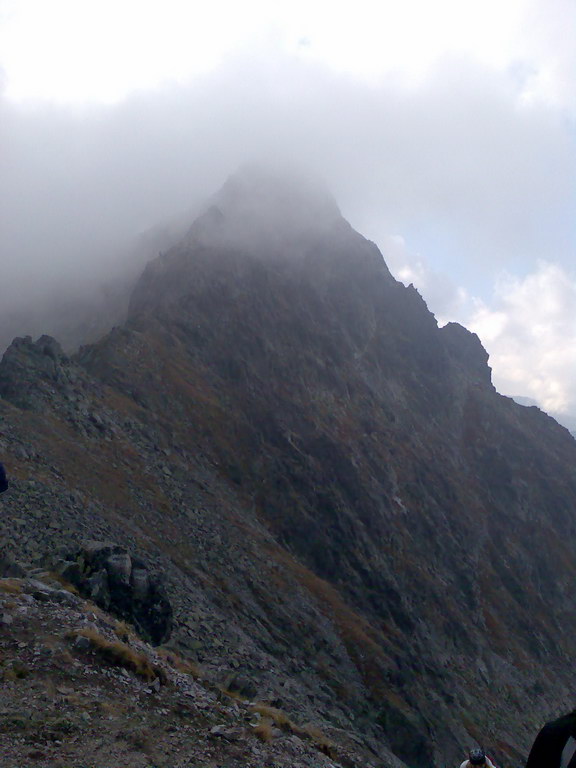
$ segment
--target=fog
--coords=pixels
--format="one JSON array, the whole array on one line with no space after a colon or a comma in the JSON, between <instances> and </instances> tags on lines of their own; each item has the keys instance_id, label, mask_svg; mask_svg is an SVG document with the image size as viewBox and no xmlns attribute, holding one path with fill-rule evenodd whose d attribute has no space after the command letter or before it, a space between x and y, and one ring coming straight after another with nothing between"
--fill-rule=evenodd
<instances>
[{"instance_id":1,"label":"fog","mask_svg":"<svg viewBox=\"0 0 576 768\"><path fill-rule=\"evenodd\" d=\"M408 86L392 76L370 81L336 72L318 62L266 47L229 56L221 65L185 84L173 84L134 93L113 105L68 106L0 100L0 317L11 313L14 332L30 332L35 310L49 302L86 301L104 291L121 297L114 305L120 313L123 291L144 263L188 226L206 201L238 167L250 162L296 165L328 187L349 223L379 245L392 272L401 280L415 283L441 323L455 319L477 331L490 352L497 385L509 394L528 395L558 411L576 411L576 329L574 319L576 288L573 217L576 202L574 132L566 110L544 100L522 99L524 71L498 71L463 56L448 56L429 69L426 76Z\"/></svg>"}]
</instances>

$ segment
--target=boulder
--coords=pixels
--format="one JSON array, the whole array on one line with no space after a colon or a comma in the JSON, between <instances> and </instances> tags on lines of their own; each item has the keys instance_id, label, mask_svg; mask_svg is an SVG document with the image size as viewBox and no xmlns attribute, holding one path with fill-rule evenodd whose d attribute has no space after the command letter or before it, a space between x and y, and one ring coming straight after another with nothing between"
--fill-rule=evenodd
<instances>
[{"instance_id":1,"label":"boulder","mask_svg":"<svg viewBox=\"0 0 576 768\"><path fill-rule=\"evenodd\" d=\"M172 629L173 611L159 577L151 574L143 562L132 557L125 547L109 542L87 541L74 551L66 552L63 559L56 564L56 570L76 587L80 593L117 617L132 624L137 632L147 641L155 645L161 644L169 639Z\"/></svg>"}]
</instances>

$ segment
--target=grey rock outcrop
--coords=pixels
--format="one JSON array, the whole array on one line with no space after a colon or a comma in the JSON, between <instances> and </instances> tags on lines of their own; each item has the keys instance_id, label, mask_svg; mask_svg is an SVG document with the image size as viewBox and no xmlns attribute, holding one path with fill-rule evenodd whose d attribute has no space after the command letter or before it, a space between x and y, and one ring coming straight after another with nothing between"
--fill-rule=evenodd
<instances>
[{"instance_id":1,"label":"grey rock outcrop","mask_svg":"<svg viewBox=\"0 0 576 768\"><path fill-rule=\"evenodd\" d=\"M131 623L143 638L155 645L168 641L172 630L172 607L159 578L151 573L143 562L131 556L125 547L109 542L87 541L79 549L66 553L65 557L57 563L56 567L61 576L75 586L83 596L88 597L102 608Z\"/></svg>"},{"instance_id":2,"label":"grey rock outcrop","mask_svg":"<svg viewBox=\"0 0 576 768\"><path fill-rule=\"evenodd\" d=\"M64 354L58 342L50 336L43 335L35 343L30 336L16 338L5 353L0 364L0 396L24 408L34 408L34 402L38 400L39 386L44 391L58 385L64 381L63 368L68 362L68 358Z\"/></svg>"}]
</instances>

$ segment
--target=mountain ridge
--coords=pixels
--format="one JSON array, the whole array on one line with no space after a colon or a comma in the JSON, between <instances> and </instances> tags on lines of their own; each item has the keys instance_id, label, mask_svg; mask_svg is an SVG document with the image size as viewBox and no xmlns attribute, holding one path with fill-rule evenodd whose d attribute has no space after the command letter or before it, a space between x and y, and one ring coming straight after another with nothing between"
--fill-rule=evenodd
<instances>
[{"instance_id":1,"label":"mountain ridge","mask_svg":"<svg viewBox=\"0 0 576 768\"><path fill-rule=\"evenodd\" d=\"M575 630L569 584L574 575L575 444L548 416L498 395L491 383L488 357L477 337L454 323L440 329L418 292L393 280L377 247L352 230L330 203L319 205L327 216L299 216L310 208L308 193L281 226L258 228L258 210L240 181L240 208L234 195L214 198L181 243L149 264L132 295L126 323L70 359L49 340L15 342L0 362L0 391L5 449L16 475L15 495L6 502L10 518L31 492L49 531L57 513L29 485L39 473L51 504L75 488L66 528L55 527L59 539L75 541L96 526L96 532L137 550L143 559L165 571L176 603L174 646L192 653L203 625L210 626L210 640L199 653L217 676L234 660L260 679L263 689L312 714L319 711L410 765L428 768L453 759L472 741L494 744L498 760L520 759L544 714L568 706L575 678L570 669L570 636ZM42 549L41 539L25 525L9 534L14 548L27 556ZM270 199L279 217L287 195L270 196L267 178L255 199ZM187 594L203 606L199 621L187 619L194 611ZM526 714L521 704L538 696L539 705Z\"/></svg>"}]
</instances>

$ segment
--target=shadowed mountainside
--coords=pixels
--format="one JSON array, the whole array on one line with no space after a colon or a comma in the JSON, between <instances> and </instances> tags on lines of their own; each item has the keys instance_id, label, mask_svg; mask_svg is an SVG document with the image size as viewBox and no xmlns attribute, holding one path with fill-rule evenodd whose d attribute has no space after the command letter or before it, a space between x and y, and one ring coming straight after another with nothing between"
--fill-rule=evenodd
<instances>
[{"instance_id":1,"label":"shadowed mountainside","mask_svg":"<svg viewBox=\"0 0 576 768\"><path fill-rule=\"evenodd\" d=\"M408 765L429 768L457 759L474 740L489 746L500 761L520 760L543 717L573 704L572 638L576 629L572 584L576 575L576 441L542 411L522 407L493 390L486 354L477 337L454 323L440 329L417 291L394 280L377 248L347 225L331 198L310 184L250 170L231 178L178 245L149 264L132 295L126 323L69 359L50 338L15 340L0 364L1 449L16 480L4 507L3 532L20 556L39 559L50 547L90 538L108 539L133 548L144 561L164 572L175 609L173 647L194 654L217 680L239 669L250 675L263 698L358 736L377 765L392 765L391 752Z\"/></svg>"}]
</instances>

